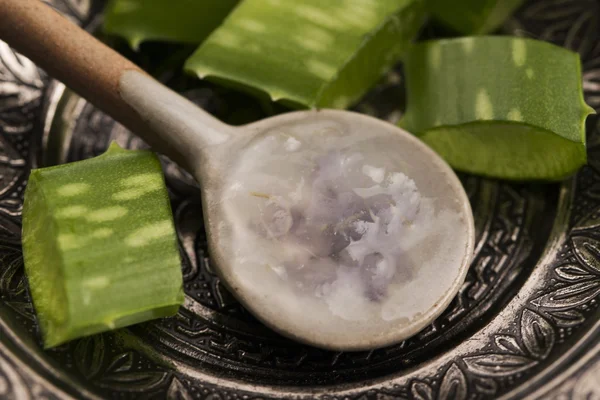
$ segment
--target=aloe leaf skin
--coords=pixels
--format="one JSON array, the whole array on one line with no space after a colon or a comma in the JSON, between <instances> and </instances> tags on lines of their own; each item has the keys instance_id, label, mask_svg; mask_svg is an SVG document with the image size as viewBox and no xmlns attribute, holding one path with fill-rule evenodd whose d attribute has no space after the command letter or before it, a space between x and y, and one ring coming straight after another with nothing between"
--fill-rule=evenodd
<instances>
[{"instance_id":1,"label":"aloe leaf skin","mask_svg":"<svg viewBox=\"0 0 600 400\"><path fill-rule=\"evenodd\" d=\"M514 180L562 180L586 163L585 120L594 110L586 104L583 98L580 58L578 54L546 42L530 39L496 36L483 36L425 42L415 46L407 57L406 68L408 110L400 125L418 136L447 160L455 169L481 175Z\"/></svg>"},{"instance_id":2,"label":"aloe leaf skin","mask_svg":"<svg viewBox=\"0 0 600 400\"><path fill-rule=\"evenodd\" d=\"M306 0L300 1L268 0L245 0L233 11L219 28L213 32L186 63L185 70L193 74L242 89L254 94L263 93L273 100L298 108L313 108L320 107L345 108L357 101L404 54L426 19L424 0L357 0L335 1Z\"/></svg>"},{"instance_id":3,"label":"aloe leaf skin","mask_svg":"<svg viewBox=\"0 0 600 400\"><path fill-rule=\"evenodd\" d=\"M114 144L106 153L96 158L58 166L32 170L26 191L23 212L23 249L25 268L45 347L50 348L79 337L175 314L183 300L181 264L169 201L159 161L153 153L146 151L126 151Z\"/></svg>"},{"instance_id":4,"label":"aloe leaf skin","mask_svg":"<svg viewBox=\"0 0 600 400\"><path fill-rule=\"evenodd\" d=\"M429 0L428 7L434 18L454 30L464 35L483 35L497 30L506 19L524 3L524 0L456 0L452 1L444 0Z\"/></svg>"},{"instance_id":5,"label":"aloe leaf skin","mask_svg":"<svg viewBox=\"0 0 600 400\"><path fill-rule=\"evenodd\" d=\"M105 9L104 32L125 38L133 49L138 49L140 44L145 41L161 41L199 44L216 28L238 3L240 0L178 0L174 1L158 0L110 0Z\"/></svg>"}]
</instances>

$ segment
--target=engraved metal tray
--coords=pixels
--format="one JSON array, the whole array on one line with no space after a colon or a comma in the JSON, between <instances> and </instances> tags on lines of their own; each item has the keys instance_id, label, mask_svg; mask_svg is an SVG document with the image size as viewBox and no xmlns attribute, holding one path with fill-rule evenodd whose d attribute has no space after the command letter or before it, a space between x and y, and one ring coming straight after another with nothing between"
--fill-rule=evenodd
<instances>
[{"instance_id":1,"label":"engraved metal tray","mask_svg":"<svg viewBox=\"0 0 600 400\"><path fill-rule=\"evenodd\" d=\"M285 340L260 324L233 299L212 271L204 236L199 189L192 178L168 160L163 160L182 252L186 300L177 316L75 341L47 352L42 350L24 275L20 245L20 212L28 171L33 167L83 159L102 153L112 139L129 148L147 147L143 142L0 42L0 399L110 398L187 399L321 398L334 399L486 399L491 398L600 399L600 312L597 307L600 293L600 124L595 116L587 120L589 163L577 176L560 184L516 184L461 175L474 209L477 234L475 257L463 288L444 314L418 335L395 346L367 352L343 353L320 350ZM596 0L536 0L527 2L502 28L503 33L544 39L578 51L583 61L586 102L600 111L600 2ZM159 78L226 122L243 123L282 111L275 106L181 75L177 67L190 48L149 43L136 55L114 40L114 45L148 69ZM391 72L355 109L395 122L401 115L403 96L401 68ZM51 5L91 31L97 31L103 2L91 0L52 0ZM156 67L156 60L167 53L172 64ZM436 27L425 28L424 36L445 35Z\"/></svg>"}]
</instances>

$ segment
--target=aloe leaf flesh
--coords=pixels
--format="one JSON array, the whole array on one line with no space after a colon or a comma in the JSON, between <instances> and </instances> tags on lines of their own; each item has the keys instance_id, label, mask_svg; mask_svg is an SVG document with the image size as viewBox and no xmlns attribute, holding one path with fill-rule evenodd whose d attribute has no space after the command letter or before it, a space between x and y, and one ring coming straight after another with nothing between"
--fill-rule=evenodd
<instances>
[{"instance_id":1,"label":"aloe leaf flesh","mask_svg":"<svg viewBox=\"0 0 600 400\"><path fill-rule=\"evenodd\" d=\"M137 49L142 42L151 40L160 41L199 44L216 28L237 4L239 0L179 0L175 1L159 0L110 0L105 9L104 31L109 34L120 36L126 39L133 49Z\"/></svg>"},{"instance_id":2,"label":"aloe leaf flesh","mask_svg":"<svg viewBox=\"0 0 600 400\"><path fill-rule=\"evenodd\" d=\"M481 36L424 42L415 46L407 57L406 63L407 95L407 111L400 125L418 136L441 155L454 169L487 176L517 180L560 180L570 175L586 163L585 119L595 111L585 103L582 90L581 64L578 54L546 42L530 39L497 36L491 37Z\"/></svg>"},{"instance_id":3,"label":"aloe leaf flesh","mask_svg":"<svg viewBox=\"0 0 600 400\"><path fill-rule=\"evenodd\" d=\"M273 100L296 108L317 107L346 108L360 98L405 52L425 21L424 1L418 0L356 0L334 1L310 0L297 1L277 0L245 0L229 15L221 26L212 33L186 63L185 68L188 72L245 90L257 95L266 94Z\"/></svg>"},{"instance_id":4,"label":"aloe leaf flesh","mask_svg":"<svg viewBox=\"0 0 600 400\"><path fill-rule=\"evenodd\" d=\"M169 200L159 161L153 153L146 151L127 151L113 144L106 153L96 158L58 166L32 170L26 190L23 211L23 249L25 268L31 294L46 349L79 337L122 327L156 318L174 315L184 300L180 259Z\"/></svg>"},{"instance_id":5,"label":"aloe leaf flesh","mask_svg":"<svg viewBox=\"0 0 600 400\"><path fill-rule=\"evenodd\" d=\"M497 30L506 19L524 3L525 0L429 0L428 7L434 18L457 32L467 35L483 35Z\"/></svg>"}]
</instances>

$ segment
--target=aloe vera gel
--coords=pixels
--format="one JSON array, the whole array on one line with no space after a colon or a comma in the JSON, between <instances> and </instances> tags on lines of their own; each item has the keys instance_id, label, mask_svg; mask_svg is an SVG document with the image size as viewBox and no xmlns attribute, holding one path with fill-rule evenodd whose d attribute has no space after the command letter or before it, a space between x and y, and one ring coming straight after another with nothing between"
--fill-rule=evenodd
<instances>
[{"instance_id":1,"label":"aloe vera gel","mask_svg":"<svg viewBox=\"0 0 600 400\"><path fill-rule=\"evenodd\" d=\"M179 253L168 197L159 161L153 153L146 151L126 151L113 144L106 153L96 158L59 166L32 170L26 192L23 213L23 249L26 272L45 347L50 348L78 337L175 314L183 301L182 278Z\"/></svg>"},{"instance_id":2,"label":"aloe vera gel","mask_svg":"<svg viewBox=\"0 0 600 400\"><path fill-rule=\"evenodd\" d=\"M372 125L360 123L347 124L337 120L317 116L312 122L290 123L266 132L246 145L226 178L222 201L226 223L218 231L219 243L229 243L229 247L221 251L232 255L236 282L264 312L274 312L290 324L303 324L298 329L326 335L337 335L343 343L345 335L375 335L388 329L416 329L411 324L440 304L449 301L446 291L465 276L459 267L471 249L468 234L472 220L460 194L439 165L424 156L422 145L416 140L403 143L385 131L385 123L376 130Z\"/></svg>"}]
</instances>

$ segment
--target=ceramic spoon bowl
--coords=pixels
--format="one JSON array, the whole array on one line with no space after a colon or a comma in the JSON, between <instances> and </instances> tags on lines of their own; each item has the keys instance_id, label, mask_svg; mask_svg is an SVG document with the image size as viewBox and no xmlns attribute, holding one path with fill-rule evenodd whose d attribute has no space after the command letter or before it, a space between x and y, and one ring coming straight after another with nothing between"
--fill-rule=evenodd
<instances>
[{"instance_id":1,"label":"ceramic spoon bowl","mask_svg":"<svg viewBox=\"0 0 600 400\"><path fill-rule=\"evenodd\" d=\"M388 123L358 113L329 110L293 112L241 127L227 126L160 83L37 0L0 0L0 37L47 70L51 74L146 140L155 150L165 154L191 172L201 185L204 215L210 251L217 272L237 299L262 322L284 335L318 347L339 350L365 350L389 345L410 337L432 322L448 305L464 281L473 250L474 226L468 199L456 175L442 159L412 135Z\"/></svg>"}]
</instances>

